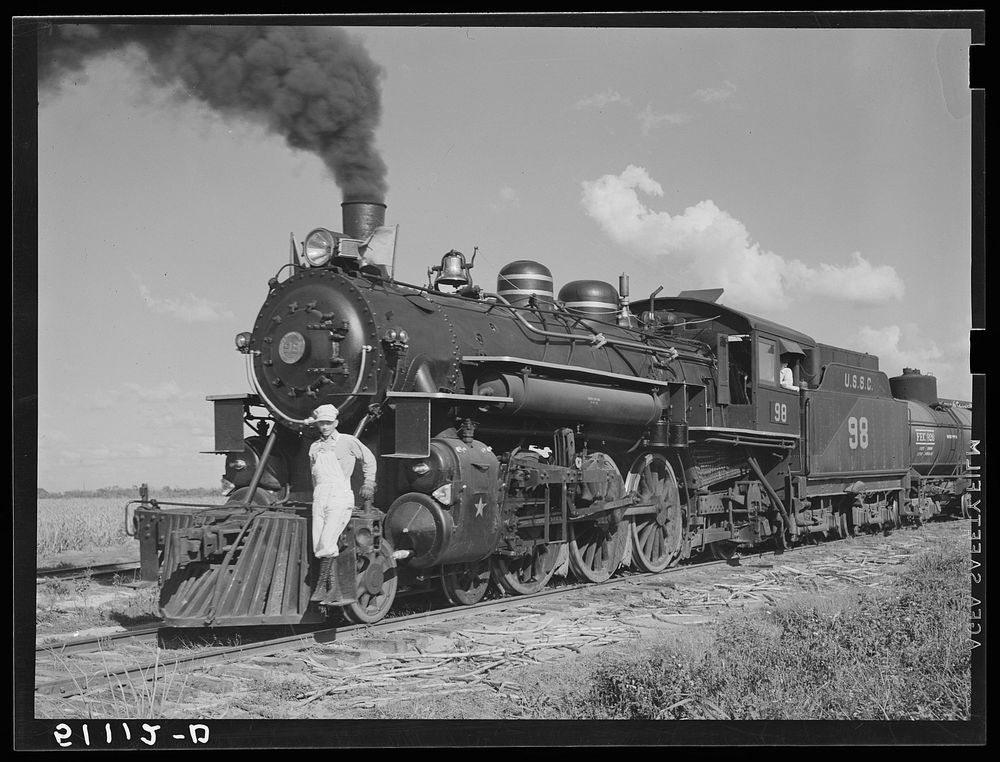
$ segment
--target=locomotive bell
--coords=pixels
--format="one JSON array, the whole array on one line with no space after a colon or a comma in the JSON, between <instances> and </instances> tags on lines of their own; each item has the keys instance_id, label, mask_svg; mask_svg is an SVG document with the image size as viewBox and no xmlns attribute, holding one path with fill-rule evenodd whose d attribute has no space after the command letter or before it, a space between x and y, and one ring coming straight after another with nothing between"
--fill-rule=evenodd
<instances>
[{"instance_id":1,"label":"locomotive bell","mask_svg":"<svg viewBox=\"0 0 1000 762\"><path fill-rule=\"evenodd\" d=\"M468 270L464 255L460 252L453 250L442 257L441 270L441 274L438 279L439 282L449 285L463 285L469 282Z\"/></svg>"},{"instance_id":2,"label":"locomotive bell","mask_svg":"<svg viewBox=\"0 0 1000 762\"><path fill-rule=\"evenodd\" d=\"M429 268L429 273L432 277L434 286L444 285L459 288L471 285L471 277L469 272L473 265L467 263L464 254L456 250L451 250L442 257L441 265ZM436 278L432 275L437 272Z\"/></svg>"}]
</instances>

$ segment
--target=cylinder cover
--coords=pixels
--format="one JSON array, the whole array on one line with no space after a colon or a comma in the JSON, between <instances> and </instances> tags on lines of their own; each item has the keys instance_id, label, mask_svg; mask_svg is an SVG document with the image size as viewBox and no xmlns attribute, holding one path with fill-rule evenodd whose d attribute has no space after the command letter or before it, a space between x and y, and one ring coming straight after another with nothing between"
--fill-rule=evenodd
<instances>
[{"instance_id":1,"label":"cylinder cover","mask_svg":"<svg viewBox=\"0 0 1000 762\"><path fill-rule=\"evenodd\" d=\"M429 495L412 492L400 496L392 504L387 512L382 530L392 543L395 550L412 550L411 565L418 567L425 567L433 565L438 562L444 549L448 546L454 525L451 515Z\"/></svg>"},{"instance_id":2,"label":"cylinder cover","mask_svg":"<svg viewBox=\"0 0 1000 762\"><path fill-rule=\"evenodd\" d=\"M498 496L499 461L488 446L476 440L467 442L453 436L455 430L450 430L449 435L436 437L431 442L432 455L423 461L430 468L423 476L409 479L411 488L433 490L432 496L418 491L405 493L395 500L387 511L383 530L396 550L410 550L409 564L416 568L426 568L443 564L474 562L488 557L496 547L501 530Z\"/></svg>"}]
</instances>

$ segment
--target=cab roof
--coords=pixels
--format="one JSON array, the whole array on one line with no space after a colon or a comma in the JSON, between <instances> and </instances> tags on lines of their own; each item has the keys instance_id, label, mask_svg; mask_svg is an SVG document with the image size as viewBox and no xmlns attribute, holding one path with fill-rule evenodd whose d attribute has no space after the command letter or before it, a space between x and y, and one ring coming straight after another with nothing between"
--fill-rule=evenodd
<instances>
[{"instance_id":1,"label":"cab roof","mask_svg":"<svg viewBox=\"0 0 1000 762\"><path fill-rule=\"evenodd\" d=\"M767 319L708 300L683 295L674 297L660 297L653 300L653 310L671 311L696 320L709 319L724 326L734 334L761 331L785 340L786 351L803 353L816 347L817 343L813 338L801 332ZM634 314L638 314L650 308L650 299L632 301L629 308Z\"/></svg>"}]
</instances>

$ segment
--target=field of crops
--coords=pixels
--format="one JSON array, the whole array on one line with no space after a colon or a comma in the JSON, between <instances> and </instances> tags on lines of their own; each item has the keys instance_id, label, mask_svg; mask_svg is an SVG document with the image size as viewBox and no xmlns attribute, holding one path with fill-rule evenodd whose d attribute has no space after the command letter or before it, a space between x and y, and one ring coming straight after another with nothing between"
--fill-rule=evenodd
<instances>
[{"instance_id":1,"label":"field of crops","mask_svg":"<svg viewBox=\"0 0 1000 762\"><path fill-rule=\"evenodd\" d=\"M70 552L96 552L112 547L134 542L125 532L125 507L129 499L117 497L62 497L37 500L37 532L36 559L48 558ZM219 496L191 498L183 502L221 504L226 498Z\"/></svg>"}]
</instances>

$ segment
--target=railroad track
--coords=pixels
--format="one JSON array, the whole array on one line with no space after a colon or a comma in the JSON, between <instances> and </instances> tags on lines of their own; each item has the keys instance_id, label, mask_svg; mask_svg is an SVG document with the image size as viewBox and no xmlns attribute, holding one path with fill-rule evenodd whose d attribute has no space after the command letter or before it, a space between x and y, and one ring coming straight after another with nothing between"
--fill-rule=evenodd
<instances>
[{"instance_id":1,"label":"railroad track","mask_svg":"<svg viewBox=\"0 0 1000 762\"><path fill-rule=\"evenodd\" d=\"M733 563L725 558L681 565L656 573L628 572L600 584L570 582L546 588L534 594L490 598L469 606L449 607L418 613L388 617L376 623L363 625L318 623L313 626L283 627L284 634L248 643L245 637L261 637L261 629L163 629L156 625L137 630L83 639L75 639L41 645L36 650L36 694L70 697L106 686L158 679L169 672L188 671L214 664L284 652L303 650L318 644L330 643L360 631L367 635L384 634L422 624L443 622L464 617L478 610L516 610L544 599L552 600L583 590L601 590L665 578L679 573L702 570ZM233 645L221 645L217 642L229 633L241 641ZM783 554L792 555L816 546L800 545L785 550ZM95 661L74 663L73 656L99 656ZM151 658L149 651L152 645L167 647L157 649ZM188 651L180 654L175 649L179 646ZM108 654L108 648L114 648L116 653Z\"/></svg>"},{"instance_id":2,"label":"railroad track","mask_svg":"<svg viewBox=\"0 0 1000 762\"><path fill-rule=\"evenodd\" d=\"M236 645L207 647L189 653L165 655L159 648L151 659L148 653L150 646L167 642L174 638L189 645L200 639L220 639L219 630L163 629L153 626L139 630L45 644L36 647L36 694L67 697L77 695L112 684L123 684L156 679L168 672L184 671L243 658L305 649L318 644L330 643L359 631L368 634L384 634L411 627L416 623L443 622L468 616L470 612L487 609L500 610L528 607L542 599L552 599L586 589L607 589L649 578L659 578L693 569L690 564L655 573L632 573L600 583L569 583L544 589L533 594L486 599L470 606L452 607L387 618L373 624L299 627L297 632L256 642L241 642ZM137 645L146 652L140 660L125 665L113 663ZM72 656L99 656L89 663L74 664ZM713 560L696 564L699 569L725 564L725 560ZM116 653L112 656L106 652L107 647L115 647Z\"/></svg>"},{"instance_id":3,"label":"railroad track","mask_svg":"<svg viewBox=\"0 0 1000 762\"><path fill-rule=\"evenodd\" d=\"M50 579L82 579L112 576L116 574L133 575L141 568L139 562L126 562L124 563L92 564L91 565L58 567L36 570L36 585Z\"/></svg>"},{"instance_id":4,"label":"railroad track","mask_svg":"<svg viewBox=\"0 0 1000 762\"><path fill-rule=\"evenodd\" d=\"M145 626L91 637L75 637L43 643L36 645L36 655L48 653L57 653L65 655L96 652L123 641L156 641L161 630L161 623L156 623Z\"/></svg>"}]
</instances>

